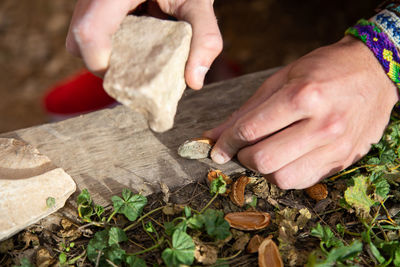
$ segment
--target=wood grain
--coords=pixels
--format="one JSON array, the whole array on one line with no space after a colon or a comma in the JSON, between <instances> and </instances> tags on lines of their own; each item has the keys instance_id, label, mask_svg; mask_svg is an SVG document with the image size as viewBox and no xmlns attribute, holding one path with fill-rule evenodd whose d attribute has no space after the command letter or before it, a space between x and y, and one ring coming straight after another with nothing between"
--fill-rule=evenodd
<instances>
[{"instance_id":1,"label":"wood grain","mask_svg":"<svg viewBox=\"0 0 400 267\"><path fill-rule=\"evenodd\" d=\"M191 160L180 158L177 154L177 147L189 138L201 136L202 132L219 124L251 96L267 77L277 70L275 69L265 71L251 74L237 78L209 85L199 91L187 90L179 104L174 128L168 132L160 134L150 131L147 124L142 115L120 105L113 108L91 113L56 123L51 123L1 134L0 137L10 137L22 140L31 144L52 160L54 164L64 169L68 174L72 176L80 190L87 188L93 196L94 201L100 204L107 204L111 196L120 193L122 189L127 187L137 192L148 194L160 191L159 181L166 183L171 189L179 187L194 181L204 179L208 170L212 168L217 168L229 173L245 170L237 162L233 161L223 165L214 164L210 159L198 160Z\"/></svg>"}]
</instances>

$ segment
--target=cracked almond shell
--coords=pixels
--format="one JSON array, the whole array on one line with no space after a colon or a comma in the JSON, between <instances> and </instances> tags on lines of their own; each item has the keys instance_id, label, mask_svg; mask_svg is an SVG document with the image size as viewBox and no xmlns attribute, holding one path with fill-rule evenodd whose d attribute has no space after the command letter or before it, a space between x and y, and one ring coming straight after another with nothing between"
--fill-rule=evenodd
<instances>
[{"instance_id":1,"label":"cracked almond shell","mask_svg":"<svg viewBox=\"0 0 400 267\"><path fill-rule=\"evenodd\" d=\"M185 141L180 147L179 145L178 152L179 156L190 159L198 159L207 158L209 155L213 145L214 145L214 141L208 138L203 137L201 138L195 138Z\"/></svg>"},{"instance_id":2,"label":"cracked almond shell","mask_svg":"<svg viewBox=\"0 0 400 267\"><path fill-rule=\"evenodd\" d=\"M309 197L317 201L323 200L324 199L328 196L328 192L326 184L320 183L319 183L305 189L306 192Z\"/></svg>"},{"instance_id":3,"label":"cracked almond shell","mask_svg":"<svg viewBox=\"0 0 400 267\"><path fill-rule=\"evenodd\" d=\"M240 207L243 207L245 200L244 193L246 185L248 184L250 180L249 177L245 176L241 176L240 178L235 181L232 185L230 195L229 195L232 202L236 205Z\"/></svg>"},{"instance_id":4,"label":"cracked almond shell","mask_svg":"<svg viewBox=\"0 0 400 267\"><path fill-rule=\"evenodd\" d=\"M229 176L223 173L222 171L218 170L210 170L208 173L207 178L210 183L219 176L223 176L222 177L227 184L230 184L232 181Z\"/></svg>"},{"instance_id":5,"label":"cracked almond shell","mask_svg":"<svg viewBox=\"0 0 400 267\"><path fill-rule=\"evenodd\" d=\"M264 239L264 238L258 235L254 235L250 240L247 246L246 251L249 253L253 253L257 252L261 244Z\"/></svg>"},{"instance_id":6,"label":"cracked almond shell","mask_svg":"<svg viewBox=\"0 0 400 267\"><path fill-rule=\"evenodd\" d=\"M249 211L246 211L242 212L235 212L226 214L224 218L230 225L233 228L241 230L257 230L262 229L268 226L270 222L270 218L271 218L270 214L265 212Z\"/></svg>"},{"instance_id":7,"label":"cracked almond shell","mask_svg":"<svg viewBox=\"0 0 400 267\"><path fill-rule=\"evenodd\" d=\"M280 254L278 248L271 238L265 238L258 249L258 263L260 267L284 267L283 262Z\"/></svg>"}]
</instances>

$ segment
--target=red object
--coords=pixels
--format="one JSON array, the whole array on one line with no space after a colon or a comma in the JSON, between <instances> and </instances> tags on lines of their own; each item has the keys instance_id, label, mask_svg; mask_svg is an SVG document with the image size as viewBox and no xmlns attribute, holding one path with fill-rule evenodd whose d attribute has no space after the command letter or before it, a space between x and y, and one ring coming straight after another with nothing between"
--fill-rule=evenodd
<instances>
[{"instance_id":1,"label":"red object","mask_svg":"<svg viewBox=\"0 0 400 267\"><path fill-rule=\"evenodd\" d=\"M50 90L44 97L44 106L47 112L52 115L61 116L73 116L105 108L117 102L105 92L102 85L103 81L102 79L85 70L59 83L52 88Z\"/></svg>"}]
</instances>

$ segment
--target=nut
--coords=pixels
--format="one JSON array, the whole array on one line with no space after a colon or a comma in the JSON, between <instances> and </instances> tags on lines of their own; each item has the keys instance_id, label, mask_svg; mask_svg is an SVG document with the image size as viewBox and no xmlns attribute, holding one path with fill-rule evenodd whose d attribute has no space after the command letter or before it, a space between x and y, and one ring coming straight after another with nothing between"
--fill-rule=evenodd
<instances>
[{"instance_id":1,"label":"nut","mask_svg":"<svg viewBox=\"0 0 400 267\"><path fill-rule=\"evenodd\" d=\"M225 215L225 219L230 225L233 228L241 230L257 230L262 229L268 226L270 221L271 215L270 217L269 213L264 212L252 211L246 211L244 212L237 212L229 213Z\"/></svg>"},{"instance_id":2,"label":"nut","mask_svg":"<svg viewBox=\"0 0 400 267\"><path fill-rule=\"evenodd\" d=\"M328 196L328 192L326 184L320 183L319 183L305 189L306 192L309 197L315 200L319 201L324 199Z\"/></svg>"},{"instance_id":3,"label":"nut","mask_svg":"<svg viewBox=\"0 0 400 267\"><path fill-rule=\"evenodd\" d=\"M202 137L198 138L194 138L190 140L195 141L208 144L211 146L213 146L215 143L215 141L209 138L205 137Z\"/></svg>"},{"instance_id":4,"label":"nut","mask_svg":"<svg viewBox=\"0 0 400 267\"><path fill-rule=\"evenodd\" d=\"M208 138L202 137L204 138L195 138L185 141L178 149L178 153L180 157L191 159L198 159L207 158L209 155L211 150L214 143L214 141Z\"/></svg>"},{"instance_id":5,"label":"nut","mask_svg":"<svg viewBox=\"0 0 400 267\"><path fill-rule=\"evenodd\" d=\"M248 244L247 249L246 249L248 253L253 253L257 252L261 244L264 239L260 236L258 235L254 235L250 240Z\"/></svg>"},{"instance_id":6,"label":"nut","mask_svg":"<svg viewBox=\"0 0 400 267\"><path fill-rule=\"evenodd\" d=\"M218 170L210 170L207 176L208 180L210 183L219 176L223 176L222 177L227 184L230 184L232 181L229 176L223 173L222 171Z\"/></svg>"},{"instance_id":7,"label":"nut","mask_svg":"<svg viewBox=\"0 0 400 267\"><path fill-rule=\"evenodd\" d=\"M249 183L250 179L246 176L242 176L238 179L232 184L230 196L231 201L236 205L240 207L243 207L245 201L244 197L244 193L246 185Z\"/></svg>"},{"instance_id":8,"label":"nut","mask_svg":"<svg viewBox=\"0 0 400 267\"><path fill-rule=\"evenodd\" d=\"M278 248L271 238L265 238L258 249L259 256L258 257L258 262L260 267L284 267L283 262L279 252Z\"/></svg>"}]
</instances>

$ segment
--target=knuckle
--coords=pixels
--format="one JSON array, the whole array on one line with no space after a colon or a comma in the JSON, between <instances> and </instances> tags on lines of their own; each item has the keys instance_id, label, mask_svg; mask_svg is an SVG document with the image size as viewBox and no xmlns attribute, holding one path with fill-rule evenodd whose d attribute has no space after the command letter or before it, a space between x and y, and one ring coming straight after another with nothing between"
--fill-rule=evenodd
<instances>
[{"instance_id":1,"label":"knuckle","mask_svg":"<svg viewBox=\"0 0 400 267\"><path fill-rule=\"evenodd\" d=\"M332 138L336 138L341 136L345 133L346 129L346 127L345 123L343 119L339 117L332 119L322 127L323 136L324 135Z\"/></svg>"},{"instance_id":2,"label":"knuckle","mask_svg":"<svg viewBox=\"0 0 400 267\"><path fill-rule=\"evenodd\" d=\"M310 83L306 83L298 88L293 94L290 99L290 103L294 110L306 113L314 112L319 110L322 105L322 92L320 86L317 84L312 82Z\"/></svg>"},{"instance_id":3,"label":"knuckle","mask_svg":"<svg viewBox=\"0 0 400 267\"><path fill-rule=\"evenodd\" d=\"M274 178L276 186L278 186L280 189L285 190L294 189L296 185L295 186L294 181L296 181L296 178L294 174L290 172L288 172L283 169L274 173Z\"/></svg>"},{"instance_id":4,"label":"knuckle","mask_svg":"<svg viewBox=\"0 0 400 267\"><path fill-rule=\"evenodd\" d=\"M272 171L274 166L273 159L270 155L269 155L265 153L263 152L265 151L259 151L253 154L253 156L254 168L259 172L262 174L266 174L271 173L271 169Z\"/></svg>"},{"instance_id":5,"label":"knuckle","mask_svg":"<svg viewBox=\"0 0 400 267\"><path fill-rule=\"evenodd\" d=\"M90 43L94 43L92 42L96 41L95 35L95 31L92 30L87 24L83 23L82 23L75 26L72 31L76 41L77 41L78 45L84 45Z\"/></svg>"},{"instance_id":6,"label":"knuckle","mask_svg":"<svg viewBox=\"0 0 400 267\"><path fill-rule=\"evenodd\" d=\"M203 48L213 52L217 55L217 54L221 53L221 52L223 48L223 41L221 35L218 33L209 33L204 36L204 40L201 45Z\"/></svg>"},{"instance_id":7,"label":"knuckle","mask_svg":"<svg viewBox=\"0 0 400 267\"><path fill-rule=\"evenodd\" d=\"M237 122L234 128L235 129L236 137L241 141L247 142L251 142L256 140L256 128L252 125L248 123L245 123Z\"/></svg>"},{"instance_id":8,"label":"knuckle","mask_svg":"<svg viewBox=\"0 0 400 267\"><path fill-rule=\"evenodd\" d=\"M352 152L353 148L353 143L347 140L342 140L338 145L337 143L336 149L337 155L341 155L339 156L345 160L346 159L347 159Z\"/></svg>"}]
</instances>

